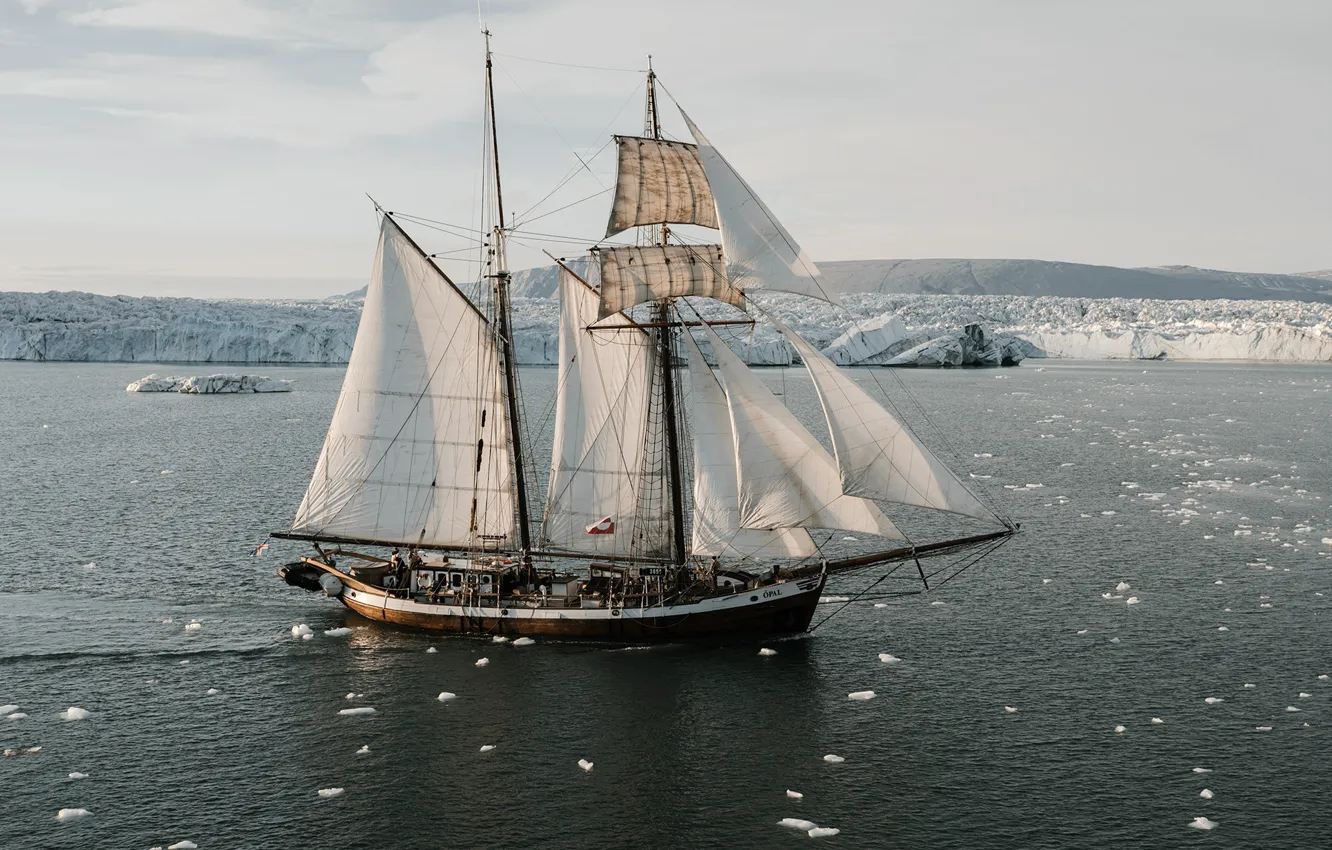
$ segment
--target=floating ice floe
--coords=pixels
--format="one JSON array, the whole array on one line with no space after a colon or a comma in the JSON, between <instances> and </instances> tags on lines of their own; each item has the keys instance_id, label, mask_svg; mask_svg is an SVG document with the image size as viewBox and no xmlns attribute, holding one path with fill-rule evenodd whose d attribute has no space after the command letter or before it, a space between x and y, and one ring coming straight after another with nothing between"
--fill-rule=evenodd
<instances>
[{"instance_id":1,"label":"floating ice floe","mask_svg":"<svg viewBox=\"0 0 1332 850\"><path fill-rule=\"evenodd\" d=\"M786 791L786 795L789 799L798 800L803 799L803 793L787 789Z\"/></svg>"},{"instance_id":2,"label":"floating ice floe","mask_svg":"<svg viewBox=\"0 0 1332 850\"><path fill-rule=\"evenodd\" d=\"M758 652L758 656L774 656L779 653L777 651L770 648L761 648Z\"/></svg>"},{"instance_id":3,"label":"floating ice floe","mask_svg":"<svg viewBox=\"0 0 1332 850\"><path fill-rule=\"evenodd\" d=\"M1113 644L1117 644L1121 643L1121 639L1117 637L1113 637L1115 638L1111 638L1109 642Z\"/></svg>"},{"instance_id":4,"label":"floating ice floe","mask_svg":"<svg viewBox=\"0 0 1332 850\"><path fill-rule=\"evenodd\" d=\"M1127 598L1126 603L1128 605L1134 605L1140 603L1139 597L1135 596L1131 596Z\"/></svg>"},{"instance_id":5,"label":"floating ice floe","mask_svg":"<svg viewBox=\"0 0 1332 850\"><path fill-rule=\"evenodd\" d=\"M1164 725L1165 721L1161 718L1157 717L1152 717L1149 722L1154 725Z\"/></svg>"},{"instance_id":6,"label":"floating ice floe","mask_svg":"<svg viewBox=\"0 0 1332 850\"><path fill-rule=\"evenodd\" d=\"M1042 579L1042 585L1047 585L1053 582L1053 579L1048 578Z\"/></svg>"},{"instance_id":7,"label":"floating ice floe","mask_svg":"<svg viewBox=\"0 0 1332 850\"><path fill-rule=\"evenodd\" d=\"M192 841L188 840L183 840L172 844L167 847L167 850L198 850L198 845Z\"/></svg>"},{"instance_id":8,"label":"floating ice floe","mask_svg":"<svg viewBox=\"0 0 1332 850\"><path fill-rule=\"evenodd\" d=\"M6 704L4 705L0 705L0 714L8 714L17 711L20 705L15 704Z\"/></svg>"},{"instance_id":9,"label":"floating ice floe","mask_svg":"<svg viewBox=\"0 0 1332 850\"><path fill-rule=\"evenodd\" d=\"M455 693L444 691L437 696L437 700L441 702L445 702L456 699L457 695Z\"/></svg>"},{"instance_id":10,"label":"floating ice floe","mask_svg":"<svg viewBox=\"0 0 1332 850\"><path fill-rule=\"evenodd\" d=\"M290 632L293 638L302 638L313 635L313 631L307 624L301 623L292 627Z\"/></svg>"},{"instance_id":11,"label":"floating ice floe","mask_svg":"<svg viewBox=\"0 0 1332 850\"><path fill-rule=\"evenodd\" d=\"M934 601L929 604L932 606L944 606L946 603L942 601Z\"/></svg>"},{"instance_id":12,"label":"floating ice floe","mask_svg":"<svg viewBox=\"0 0 1332 850\"><path fill-rule=\"evenodd\" d=\"M345 789L340 787L333 787L329 788L319 789L317 792L318 796L322 798L331 798L341 796L345 791Z\"/></svg>"},{"instance_id":13,"label":"floating ice floe","mask_svg":"<svg viewBox=\"0 0 1332 850\"><path fill-rule=\"evenodd\" d=\"M1131 589L1131 586L1128 582L1122 581L1116 585L1115 590L1119 592L1123 592Z\"/></svg>"},{"instance_id":14,"label":"floating ice floe","mask_svg":"<svg viewBox=\"0 0 1332 850\"><path fill-rule=\"evenodd\" d=\"M1089 633L1089 629L1081 629L1076 632L1076 635L1080 636L1084 636Z\"/></svg>"},{"instance_id":15,"label":"floating ice floe","mask_svg":"<svg viewBox=\"0 0 1332 850\"><path fill-rule=\"evenodd\" d=\"M883 663L889 664L900 663L902 659L889 653L880 653L878 656L879 660Z\"/></svg>"},{"instance_id":16,"label":"floating ice floe","mask_svg":"<svg viewBox=\"0 0 1332 850\"><path fill-rule=\"evenodd\" d=\"M1254 731L1261 732L1268 732L1272 731L1273 727L1264 725L1265 726L1256 726Z\"/></svg>"},{"instance_id":17,"label":"floating ice floe","mask_svg":"<svg viewBox=\"0 0 1332 850\"><path fill-rule=\"evenodd\" d=\"M348 692L344 698L348 700L360 698L364 695L363 694L351 692Z\"/></svg>"},{"instance_id":18,"label":"floating ice floe","mask_svg":"<svg viewBox=\"0 0 1332 850\"><path fill-rule=\"evenodd\" d=\"M823 757L824 761L828 763L841 763L845 761L845 758L834 754L828 754Z\"/></svg>"},{"instance_id":19,"label":"floating ice floe","mask_svg":"<svg viewBox=\"0 0 1332 850\"><path fill-rule=\"evenodd\" d=\"M206 695L210 696L219 694L219 690L215 688L210 688L206 691Z\"/></svg>"},{"instance_id":20,"label":"floating ice floe","mask_svg":"<svg viewBox=\"0 0 1332 850\"><path fill-rule=\"evenodd\" d=\"M1217 629L1218 632L1228 632L1229 628L1225 626L1219 626Z\"/></svg>"},{"instance_id":21,"label":"floating ice floe","mask_svg":"<svg viewBox=\"0 0 1332 850\"><path fill-rule=\"evenodd\" d=\"M87 774L80 772L72 772L68 774L68 778L72 780L82 780L88 778Z\"/></svg>"},{"instance_id":22,"label":"floating ice floe","mask_svg":"<svg viewBox=\"0 0 1332 850\"><path fill-rule=\"evenodd\" d=\"M1294 706L1287 706L1285 710L1289 713L1293 713L1303 711L1299 708Z\"/></svg>"},{"instance_id":23,"label":"floating ice floe","mask_svg":"<svg viewBox=\"0 0 1332 850\"><path fill-rule=\"evenodd\" d=\"M827 837L836 835L840 833L840 829L827 827L815 827L807 830L807 835L812 838Z\"/></svg>"},{"instance_id":24,"label":"floating ice floe","mask_svg":"<svg viewBox=\"0 0 1332 850\"><path fill-rule=\"evenodd\" d=\"M90 562L83 565L84 569L94 570L99 568L97 562Z\"/></svg>"},{"instance_id":25,"label":"floating ice floe","mask_svg":"<svg viewBox=\"0 0 1332 850\"><path fill-rule=\"evenodd\" d=\"M875 603L873 607L877 609L888 608L888 603L878 602L880 603Z\"/></svg>"},{"instance_id":26,"label":"floating ice floe","mask_svg":"<svg viewBox=\"0 0 1332 850\"><path fill-rule=\"evenodd\" d=\"M1196 767L1192 769L1192 773L1199 774L1208 774L1214 771L1211 769Z\"/></svg>"},{"instance_id":27,"label":"floating ice floe","mask_svg":"<svg viewBox=\"0 0 1332 850\"><path fill-rule=\"evenodd\" d=\"M492 643L500 644L508 642L509 638L505 636L501 635L495 635L492 639Z\"/></svg>"},{"instance_id":28,"label":"floating ice floe","mask_svg":"<svg viewBox=\"0 0 1332 850\"><path fill-rule=\"evenodd\" d=\"M1199 796L1205 799L1213 799L1214 795L1213 792L1205 788L1200 792Z\"/></svg>"},{"instance_id":29,"label":"floating ice floe","mask_svg":"<svg viewBox=\"0 0 1332 850\"><path fill-rule=\"evenodd\" d=\"M343 709L339 711L339 715L347 716L368 715L376 713L376 711L373 707L367 706L358 707Z\"/></svg>"},{"instance_id":30,"label":"floating ice floe","mask_svg":"<svg viewBox=\"0 0 1332 850\"><path fill-rule=\"evenodd\" d=\"M437 649L432 646L427 648L426 653L429 654L433 654L437 653Z\"/></svg>"},{"instance_id":31,"label":"floating ice floe","mask_svg":"<svg viewBox=\"0 0 1332 850\"><path fill-rule=\"evenodd\" d=\"M1298 697L1303 699L1306 698L1310 698L1313 694L1306 692L1299 692Z\"/></svg>"},{"instance_id":32,"label":"floating ice floe","mask_svg":"<svg viewBox=\"0 0 1332 850\"><path fill-rule=\"evenodd\" d=\"M1210 705L1219 703L1224 702L1224 698L1210 697L1204 699L1205 703Z\"/></svg>"},{"instance_id":33,"label":"floating ice floe","mask_svg":"<svg viewBox=\"0 0 1332 850\"><path fill-rule=\"evenodd\" d=\"M1317 678L1320 680L1326 681L1330 678L1328 674L1320 674Z\"/></svg>"},{"instance_id":34,"label":"floating ice floe","mask_svg":"<svg viewBox=\"0 0 1332 850\"><path fill-rule=\"evenodd\" d=\"M594 766L594 762L584 759L578 759L577 765L586 772L589 772L593 770Z\"/></svg>"},{"instance_id":35,"label":"floating ice floe","mask_svg":"<svg viewBox=\"0 0 1332 850\"><path fill-rule=\"evenodd\" d=\"M75 820L86 817L92 816L92 812L84 808L61 808L56 815L56 820L60 822L66 822Z\"/></svg>"},{"instance_id":36,"label":"floating ice floe","mask_svg":"<svg viewBox=\"0 0 1332 850\"><path fill-rule=\"evenodd\" d=\"M858 538L851 536L845 536L841 538L844 541L853 542L857 542Z\"/></svg>"},{"instance_id":37,"label":"floating ice floe","mask_svg":"<svg viewBox=\"0 0 1332 850\"><path fill-rule=\"evenodd\" d=\"M1224 585L1224 581L1222 580L1217 580L1213 583L1216 585Z\"/></svg>"},{"instance_id":38,"label":"floating ice floe","mask_svg":"<svg viewBox=\"0 0 1332 850\"><path fill-rule=\"evenodd\" d=\"M852 700L863 701L875 698L876 694L873 690L866 690L864 691L850 692L847 697Z\"/></svg>"},{"instance_id":39,"label":"floating ice floe","mask_svg":"<svg viewBox=\"0 0 1332 850\"><path fill-rule=\"evenodd\" d=\"M339 627L337 628L323 631L325 635L331 637L341 637L349 635L353 632L350 627Z\"/></svg>"},{"instance_id":40,"label":"floating ice floe","mask_svg":"<svg viewBox=\"0 0 1332 850\"><path fill-rule=\"evenodd\" d=\"M512 642L512 646L519 647L534 645L536 641L528 637L520 637Z\"/></svg>"},{"instance_id":41,"label":"floating ice floe","mask_svg":"<svg viewBox=\"0 0 1332 850\"><path fill-rule=\"evenodd\" d=\"M30 716L23 712L13 712L5 716L7 720L16 721L26 719Z\"/></svg>"},{"instance_id":42,"label":"floating ice floe","mask_svg":"<svg viewBox=\"0 0 1332 850\"><path fill-rule=\"evenodd\" d=\"M1114 727L1114 732L1118 734L1122 734L1128 730L1122 725L1118 725Z\"/></svg>"},{"instance_id":43,"label":"floating ice floe","mask_svg":"<svg viewBox=\"0 0 1332 850\"><path fill-rule=\"evenodd\" d=\"M198 631L202 629L202 624L197 621L193 621L185 625L185 631L189 632Z\"/></svg>"},{"instance_id":44,"label":"floating ice floe","mask_svg":"<svg viewBox=\"0 0 1332 850\"><path fill-rule=\"evenodd\" d=\"M482 745L479 750L479 752L484 753L489 752L495 749L495 745Z\"/></svg>"},{"instance_id":45,"label":"floating ice floe","mask_svg":"<svg viewBox=\"0 0 1332 850\"><path fill-rule=\"evenodd\" d=\"M850 597L846 596L821 596L818 603L834 603L851 601Z\"/></svg>"},{"instance_id":46,"label":"floating ice floe","mask_svg":"<svg viewBox=\"0 0 1332 850\"><path fill-rule=\"evenodd\" d=\"M474 666L479 667L483 667L489 665L489 660L486 656L481 658L477 659Z\"/></svg>"},{"instance_id":47,"label":"floating ice floe","mask_svg":"<svg viewBox=\"0 0 1332 850\"><path fill-rule=\"evenodd\" d=\"M1189 823L1188 826L1195 829L1204 830L1211 830L1218 826L1218 822L1214 821L1202 816L1199 816Z\"/></svg>"},{"instance_id":48,"label":"floating ice floe","mask_svg":"<svg viewBox=\"0 0 1332 850\"><path fill-rule=\"evenodd\" d=\"M90 716L90 712L82 708L76 706L72 706L59 713L62 719L68 721L78 721L86 719Z\"/></svg>"},{"instance_id":49,"label":"floating ice floe","mask_svg":"<svg viewBox=\"0 0 1332 850\"><path fill-rule=\"evenodd\" d=\"M1103 511L1101 513L1102 516L1113 516L1117 515L1117 511L1111 510Z\"/></svg>"},{"instance_id":50,"label":"floating ice floe","mask_svg":"<svg viewBox=\"0 0 1332 850\"><path fill-rule=\"evenodd\" d=\"M362 745L356 752L357 755L370 754L372 749L367 745Z\"/></svg>"},{"instance_id":51,"label":"floating ice floe","mask_svg":"<svg viewBox=\"0 0 1332 850\"><path fill-rule=\"evenodd\" d=\"M787 817L779 821L777 825L807 832L812 829L816 828L817 825L810 821L798 818Z\"/></svg>"},{"instance_id":52,"label":"floating ice floe","mask_svg":"<svg viewBox=\"0 0 1332 850\"><path fill-rule=\"evenodd\" d=\"M1243 686L1244 689L1256 689L1256 685L1252 683L1244 683Z\"/></svg>"},{"instance_id":53,"label":"floating ice floe","mask_svg":"<svg viewBox=\"0 0 1332 850\"><path fill-rule=\"evenodd\" d=\"M1018 710L1016 707L1005 705L1004 707L1004 711L1011 714L1016 712L1017 714Z\"/></svg>"}]
</instances>

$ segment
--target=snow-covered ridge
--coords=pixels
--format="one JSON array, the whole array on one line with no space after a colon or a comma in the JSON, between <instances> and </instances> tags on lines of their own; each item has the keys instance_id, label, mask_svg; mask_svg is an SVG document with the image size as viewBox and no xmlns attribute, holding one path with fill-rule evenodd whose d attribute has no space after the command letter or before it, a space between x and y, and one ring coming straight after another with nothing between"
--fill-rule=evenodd
<instances>
[{"instance_id":1,"label":"snow-covered ridge","mask_svg":"<svg viewBox=\"0 0 1332 850\"><path fill-rule=\"evenodd\" d=\"M1026 343L1025 355L1105 358L1157 357L1207 360L1332 361L1332 305L1313 302L1244 300L1175 301L1129 298L1098 299L1004 295L928 295L860 293L843 295L846 311L821 302L776 294L761 296L762 303L796 331L841 363L878 362L938 337L959 334L966 325L979 324L1000 336L1008 334ZM145 362L342 363L349 357L360 315L358 301L215 301L97 296L84 293L0 293L0 359ZM558 350L558 302L548 298L515 298L515 343L522 364L555 364ZM759 324L751 332L731 329L731 346L755 364L792 363L792 350L770 326Z\"/></svg>"}]
</instances>

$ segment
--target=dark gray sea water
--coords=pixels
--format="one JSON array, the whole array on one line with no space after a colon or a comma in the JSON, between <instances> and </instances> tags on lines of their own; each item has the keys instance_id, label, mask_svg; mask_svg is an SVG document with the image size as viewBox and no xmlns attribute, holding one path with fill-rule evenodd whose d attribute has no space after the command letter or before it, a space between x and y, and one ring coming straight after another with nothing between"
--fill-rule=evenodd
<instances>
[{"instance_id":1,"label":"dark gray sea water","mask_svg":"<svg viewBox=\"0 0 1332 850\"><path fill-rule=\"evenodd\" d=\"M1023 534L983 563L929 596L855 601L810 636L774 642L736 641L629 649L546 641L524 648L408 634L368 625L332 601L283 586L272 570L301 549L278 541L264 559L246 553L291 518L308 480L341 382L341 369L274 367L263 372L299 381L293 394L216 397L124 393L150 366L0 363L0 703L17 705L0 718L3 747L42 750L0 759L0 848L148 848L188 840L202 848L775 848L821 841L840 846L933 848L1326 847L1332 827L1332 649L1332 372L1322 366L1046 363L1006 370L875 373L912 419L921 420L904 387L944 432L923 431L1000 508L1023 523ZM763 374L808 421L813 411L807 378L774 369ZM529 413L538 419L549 406L554 372L534 369L523 375ZM798 816L842 832L817 840L777 822ZM57 823L60 808L87 808L92 816ZM374 706L373 716L339 716L349 706ZM296 623L315 629L313 641L291 638ZM86 720L61 719L71 705L88 710ZM1189 828L1197 816L1217 822L1211 832ZM852 702L847 693L869 689L878 698ZM850 596L863 580L828 590ZM322 634L347 624L349 638Z\"/></svg>"}]
</instances>

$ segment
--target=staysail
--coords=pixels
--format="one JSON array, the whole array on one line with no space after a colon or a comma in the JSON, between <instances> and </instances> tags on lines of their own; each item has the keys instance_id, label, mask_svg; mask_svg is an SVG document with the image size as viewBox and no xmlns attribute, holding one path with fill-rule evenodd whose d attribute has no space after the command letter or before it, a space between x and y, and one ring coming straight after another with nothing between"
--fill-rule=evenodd
<instances>
[{"instance_id":1,"label":"staysail","mask_svg":"<svg viewBox=\"0 0 1332 850\"><path fill-rule=\"evenodd\" d=\"M801 528L787 528L767 530L742 528L740 521L738 473L734 434L725 393L690 334L683 335L691 381L691 403L694 462L692 553L697 556L727 556L757 558L782 557L807 557L815 554L816 548L808 532Z\"/></svg>"},{"instance_id":2,"label":"staysail","mask_svg":"<svg viewBox=\"0 0 1332 850\"><path fill-rule=\"evenodd\" d=\"M714 245L656 245L652 246L604 248L600 250L601 286L600 316L604 317L645 302L674 297L703 296L738 305L743 302L743 293L729 285L721 247Z\"/></svg>"},{"instance_id":3,"label":"staysail","mask_svg":"<svg viewBox=\"0 0 1332 850\"><path fill-rule=\"evenodd\" d=\"M542 533L542 544L559 550L605 555L667 557L670 549L671 519L659 511L654 516L639 515L640 493L645 489L662 488L661 461L645 456L645 447L660 442L661 421L648 416L658 358L656 345L646 331L631 327L599 332L587 328L598 320L599 298L597 292L562 266L559 285L560 305L559 366L552 461Z\"/></svg>"},{"instance_id":4,"label":"staysail","mask_svg":"<svg viewBox=\"0 0 1332 850\"><path fill-rule=\"evenodd\" d=\"M850 494L950 512L992 521L997 518L971 492L890 413L858 386L852 378L824 355L770 314L765 314L796 350L811 375L826 417L839 469L843 491Z\"/></svg>"},{"instance_id":5,"label":"staysail","mask_svg":"<svg viewBox=\"0 0 1332 850\"><path fill-rule=\"evenodd\" d=\"M680 110L696 142L715 202L731 284L738 289L790 292L838 304L838 297L825 286L819 269L741 176L711 144L689 117Z\"/></svg>"},{"instance_id":6,"label":"staysail","mask_svg":"<svg viewBox=\"0 0 1332 850\"><path fill-rule=\"evenodd\" d=\"M903 539L903 535L872 501L843 493L837 464L827 451L709 327L704 327L723 378L733 428L734 448L738 466L740 524L746 528L832 528L855 531L893 539Z\"/></svg>"},{"instance_id":7,"label":"staysail","mask_svg":"<svg viewBox=\"0 0 1332 850\"><path fill-rule=\"evenodd\" d=\"M610 237L631 227L664 224L690 224L717 229L716 209L697 146L668 140L617 135L618 161L616 191L606 235Z\"/></svg>"},{"instance_id":8,"label":"staysail","mask_svg":"<svg viewBox=\"0 0 1332 850\"><path fill-rule=\"evenodd\" d=\"M508 427L498 345L488 321L386 214L358 331L337 406L312 479L292 525L295 532L312 535L447 547L497 546L511 543L515 528Z\"/></svg>"}]
</instances>

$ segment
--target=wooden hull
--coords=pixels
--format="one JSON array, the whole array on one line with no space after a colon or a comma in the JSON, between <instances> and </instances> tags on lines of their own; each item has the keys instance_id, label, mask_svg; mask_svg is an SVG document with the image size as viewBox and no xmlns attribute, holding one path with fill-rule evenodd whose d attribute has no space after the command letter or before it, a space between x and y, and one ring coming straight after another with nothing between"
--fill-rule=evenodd
<instances>
[{"instance_id":1,"label":"wooden hull","mask_svg":"<svg viewBox=\"0 0 1332 850\"><path fill-rule=\"evenodd\" d=\"M464 635L540 636L636 643L706 637L800 633L809 629L826 577L817 575L684 604L643 608L588 608L467 606L429 602L394 596L323 567L345 584L338 598L350 609L371 620L420 631Z\"/></svg>"}]
</instances>

